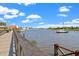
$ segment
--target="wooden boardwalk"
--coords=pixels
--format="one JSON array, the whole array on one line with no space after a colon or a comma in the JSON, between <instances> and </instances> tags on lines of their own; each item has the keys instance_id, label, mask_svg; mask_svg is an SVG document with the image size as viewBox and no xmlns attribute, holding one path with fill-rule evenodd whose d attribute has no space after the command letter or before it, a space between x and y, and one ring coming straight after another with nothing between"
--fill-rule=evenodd
<instances>
[{"instance_id":1,"label":"wooden boardwalk","mask_svg":"<svg viewBox=\"0 0 79 59\"><path fill-rule=\"evenodd\" d=\"M8 56L9 54L10 47L12 38L12 31L11 31L7 33L5 33L5 34L0 36L0 56Z\"/></svg>"}]
</instances>

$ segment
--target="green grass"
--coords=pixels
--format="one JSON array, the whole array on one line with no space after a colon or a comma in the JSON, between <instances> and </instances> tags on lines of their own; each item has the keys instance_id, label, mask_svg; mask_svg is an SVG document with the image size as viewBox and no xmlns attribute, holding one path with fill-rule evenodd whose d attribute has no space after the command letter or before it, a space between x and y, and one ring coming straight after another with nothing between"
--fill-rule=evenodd
<instances>
[{"instance_id":1,"label":"green grass","mask_svg":"<svg viewBox=\"0 0 79 59\"><path fill-rule=\"evenodd\" d=\"M75 31L79 31L79 27L65 27L64 26L64 30ZM63 28L58 28L60 27L56 28L47 28L50 30L62 30Z\"/></svg>"}]
</instances>

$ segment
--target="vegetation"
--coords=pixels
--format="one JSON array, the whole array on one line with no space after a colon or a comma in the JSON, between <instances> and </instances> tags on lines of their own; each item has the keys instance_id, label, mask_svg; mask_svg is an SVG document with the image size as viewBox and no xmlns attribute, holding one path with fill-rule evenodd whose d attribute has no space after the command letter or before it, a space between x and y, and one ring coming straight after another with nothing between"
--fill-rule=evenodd
<instances>
[{"instance_id":1,"label":"vegetation","mask_svg":"<svg viewBox=\"0 0 79 59\"><path fill-rule=\"evenodd\" d=\"M10 30L6 30L7 34Z\"/></svg>"},{"instance_id":2,"label":"vegetation","mask_svg":"<svg viewBox=\"0 0 79 59\"><path fill-rule=\"evenodd\" d=\"M55 28L51 28L51 27L47 29L52 30L62 30L64 28L64 30L76 31L79 31L79 27L60 27L62 28L59 27Z\"/></svg>"},{"instance_id":3,"label":"vegetation","mask_svg":"<svg viewBox=\"0 0 79 59\"><path fill-rule=\"evenodd\" d=\"M6 26L6 23L4 22L0 22L0 26Z\"/></svg>"},{"instance_id":4,"label":"vegetation","mask_svg":"<svg viewBox=\"0 0 79 59\"><path fill-rule=\"evenodd\" d=\"M32 40L31 43L34 47L35 46L37 45L37 41L36 40Z\"/></svg>"}]
</instances>

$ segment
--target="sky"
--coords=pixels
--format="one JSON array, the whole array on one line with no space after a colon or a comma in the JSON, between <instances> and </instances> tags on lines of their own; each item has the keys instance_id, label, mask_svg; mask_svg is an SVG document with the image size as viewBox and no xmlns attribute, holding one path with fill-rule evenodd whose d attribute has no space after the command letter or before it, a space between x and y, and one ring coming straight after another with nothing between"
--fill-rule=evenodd
<instances>
[{"instance_id":1,"label":"sky","mask_svg":"<svg viewBox=\"0 0 79 59\"><path fill-rule=\"evenodd\" d=\"M41 28L56 27L68 26L69 27L73 26L75 27L79 27L79 4L75 3L0 3L0 22L6 22L8 26L9 25L16 25L22 27L28 27Z\"/></svg>"}]
</instances>

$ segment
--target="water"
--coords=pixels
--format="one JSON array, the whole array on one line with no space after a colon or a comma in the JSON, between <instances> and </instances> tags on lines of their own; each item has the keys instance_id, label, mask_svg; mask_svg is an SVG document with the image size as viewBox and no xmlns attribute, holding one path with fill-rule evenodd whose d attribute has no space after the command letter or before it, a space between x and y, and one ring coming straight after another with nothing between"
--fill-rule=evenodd
<instances>
[{"instance_id":1,"label":"water","mask_svg":"<svg viewBox=\"0 0 79 59\"><path fill-rule=\"evenodd\" d=\"M29 31L25 31L25 36L28 40L32 41L30 40L36 40L37 42L37 46L46 51L50 53L52 53L54 48L53 49L53 45L57 43L58 44L67 48L74 50L75 49L79 49L79 32L69 31L69 33L56 33L56 31L50 30L27 30Z\"/></svg>"}]
</instances>

